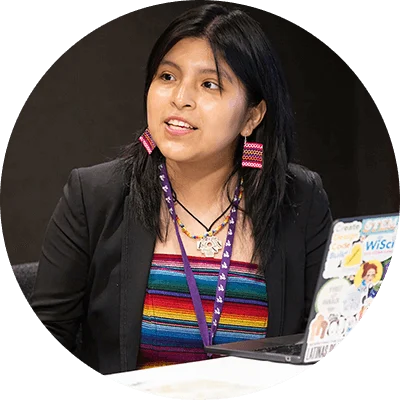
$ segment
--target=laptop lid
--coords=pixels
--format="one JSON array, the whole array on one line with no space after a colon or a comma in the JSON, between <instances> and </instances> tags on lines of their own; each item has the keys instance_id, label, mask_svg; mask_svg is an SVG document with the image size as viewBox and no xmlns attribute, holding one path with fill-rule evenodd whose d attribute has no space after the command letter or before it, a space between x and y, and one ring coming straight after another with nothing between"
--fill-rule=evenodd
<instances>
[{"instance_id":1,"label":"laptop lid","mask_svg":"<svg viewBox=\"0 0 400 400\"><path fill-rule=\"evenodd\" d=\"M343 340L362 317L376 295L385 276L391 260L398 226L399 214L383 214L381 215L339 219L333 222L317 284L312 307L305 335L305 343L302 350L303 363L317 362L331 351Z\"/></svg>"}]
</instances>

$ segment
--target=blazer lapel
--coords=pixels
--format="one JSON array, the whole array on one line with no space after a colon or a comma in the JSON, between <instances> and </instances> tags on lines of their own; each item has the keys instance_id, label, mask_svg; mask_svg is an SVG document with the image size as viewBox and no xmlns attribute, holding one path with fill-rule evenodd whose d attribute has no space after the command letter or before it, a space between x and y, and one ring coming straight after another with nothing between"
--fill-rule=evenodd
<instances>
[{"instance_id":1,"label":"blazer lapel","mask_svg":"<svg viewBox=\"0 0 400 400\"><path fill-rule=\"evenodd\" d=\"M135 220L130 205L130 195L125 198L124 211L122 246L120 285L121 300L120 303L120 349L121 371L135 370L140 343L143 309L150 268L155 244L156 236L144 229L142 225Z\"/></svg>"}]
</instances>

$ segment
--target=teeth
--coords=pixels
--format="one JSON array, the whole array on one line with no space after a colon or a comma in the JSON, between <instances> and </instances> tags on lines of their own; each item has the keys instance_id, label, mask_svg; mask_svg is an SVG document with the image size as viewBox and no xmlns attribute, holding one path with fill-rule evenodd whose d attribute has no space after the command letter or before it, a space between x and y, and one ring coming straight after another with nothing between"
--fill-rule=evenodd
<instances>
[{"instance_id":1,"label":"teeth","mask_svg":"<svg viewBox=\"0 0 400 400\"><path fill-rule=\"evenodd\" d=\"M182 127L193 129L194 128L190 125L182 121L172 119L172 120L167 121L168 124L171 125Z\"/></svg>"}]
</instances>

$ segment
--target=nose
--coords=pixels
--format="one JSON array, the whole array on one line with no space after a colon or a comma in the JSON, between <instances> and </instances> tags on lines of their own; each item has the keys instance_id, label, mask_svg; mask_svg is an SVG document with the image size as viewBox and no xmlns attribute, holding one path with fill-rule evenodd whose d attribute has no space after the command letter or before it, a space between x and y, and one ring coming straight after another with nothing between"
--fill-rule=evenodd
<instances>
[{"instance_id":1,"label":"nose","mask_svg":"<svg viewBox=\"0 0 400 400\"><path fill-rule=\"evenodd\" d=\"M190 83L182 81L179 85L176 86L172 98L172 102L175 107L179 109L188 108L195 108L196 104L194 91Z\"/></svg>"}]
</instances>

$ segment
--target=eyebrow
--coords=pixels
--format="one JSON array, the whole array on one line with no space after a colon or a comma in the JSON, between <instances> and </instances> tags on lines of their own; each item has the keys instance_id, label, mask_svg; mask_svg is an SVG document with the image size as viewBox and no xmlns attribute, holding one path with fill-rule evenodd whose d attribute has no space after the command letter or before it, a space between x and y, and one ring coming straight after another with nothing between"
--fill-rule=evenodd
<instances>
[{"instance_id":1,"label":"eyebrow","mask_svg":"<svg viewBox=\"0 0 400 400\"><path fill-rule=\"evenodd\" d=\"M182 71L181 67L177 64L171 61L165 59L160 62L160 66L163 65L169 65L175 68L179 71L181 72ZM218 76L217 70L212 68L206 68L198 70L199 74L214 74ZM219 74L226 79L231 83L233 83L233 81L231 77L223 68L219 67Z\"/></svg>"}]
</instances>

